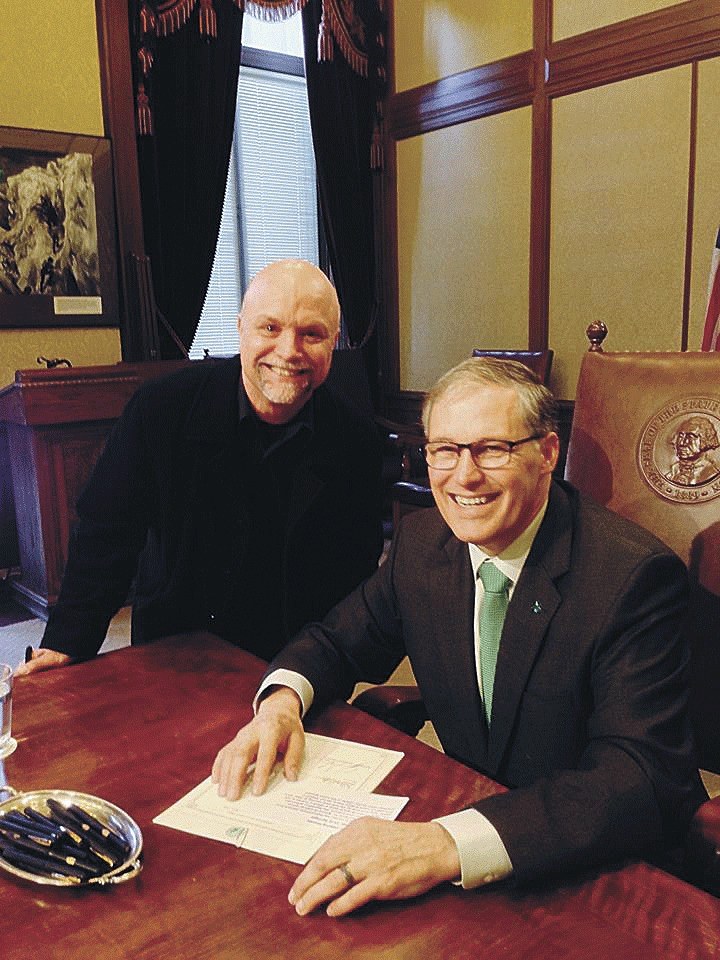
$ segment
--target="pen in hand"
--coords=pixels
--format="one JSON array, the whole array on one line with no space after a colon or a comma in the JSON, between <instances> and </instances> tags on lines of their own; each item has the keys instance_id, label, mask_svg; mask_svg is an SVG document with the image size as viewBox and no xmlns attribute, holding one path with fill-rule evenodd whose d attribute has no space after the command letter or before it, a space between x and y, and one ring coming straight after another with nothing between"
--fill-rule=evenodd
<instances>
[{"instance_id":1,"label":"pen in hand","mask_svg":"<svg viewBox=\"0 0 720 960\"><path fill-rule=\"evenodd\" d=\"M31 661L33 656L33 646L29 645L25 647L24 663L27 663Z\"/></svg>"}]
</instances>

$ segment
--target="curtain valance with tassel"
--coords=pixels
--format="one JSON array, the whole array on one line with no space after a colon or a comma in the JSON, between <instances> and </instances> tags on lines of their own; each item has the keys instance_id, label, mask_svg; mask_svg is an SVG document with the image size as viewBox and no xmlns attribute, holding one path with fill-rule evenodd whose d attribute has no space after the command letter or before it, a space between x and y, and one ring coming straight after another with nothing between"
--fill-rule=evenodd
<instances>
[{"instance_id":1,"label":"curtain valance with tassel","mask_svg":"<svg viewBox=\"0 0 720 960\"><path fill-rule=\"evenodd\" d=\"M140 0L135 31L136 116L138 133L144 135L153 134L153 125L149 81L153 64L156 38L167 37L189 24L197 9L197 28L200 34L210 40L217 37L217 23L216 4L231 3L244 13L265 21L278 21L286 19L303 10L310 0ZM321 14L317 42L317 62L333 61L337 49L355 73L369 80L377 88L379 100L384 90L386 78L385 57L385 23L383 14L384 0L321 0Z\"/></svg>"},{"instance_id":2,"label":"curtain valance with tassel","mask_svg":"<svg viewBox=\"0 0 720 960\"><path fill-rule=\"evenodd\" d=\"M374 174L382 165L382 99L385 87L385 18L381 0L129 0L134 39L138 150L145 248L151 260L156 303L181 342L191 345L205 298L218 234L236 114L236 94L241 55L242 24L245 13L275 21L301 12L308 101L320 201L331 266L351 346L369 344L379 311L379 267L374 236L375 201ZM177 344L161 341L161 356L176 356Z\"/></svg>"}]
</instances>

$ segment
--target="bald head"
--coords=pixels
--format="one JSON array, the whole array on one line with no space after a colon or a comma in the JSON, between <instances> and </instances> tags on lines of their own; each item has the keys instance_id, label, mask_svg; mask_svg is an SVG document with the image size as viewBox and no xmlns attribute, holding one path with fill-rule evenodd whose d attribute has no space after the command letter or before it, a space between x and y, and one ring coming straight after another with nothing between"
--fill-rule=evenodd
<instances>
[{"instance_id":1,"label":"bald head","mask_svg":"<svg viewBox=\"0 0 720 960\"><path fill-rule=\"evenodd\" d=\"M277 297L282 290L286 296L307 301L314 301L318 310L322 312L337 334L340 320L340 307L335 289L323 271L308 261L300 259L285 259L270 264L262 269L253 277L244 296L239 316L240 324L245 315L254 313L268 297Z\"/></svg>"},{"instance_id":2,"label":"bald head","mask_svg":"<svg viewBox=\"0 0 720 960\"><path fill-rule=\"evenodd\" d=\"M339 328L340 308L335 290L323 272L307 261L294 259L274 262L256 274L246 292L238 319L243 384L251 404L261 418L271 423L283 423L292 419L327 377Z\"/></svg>"}]
</instances>

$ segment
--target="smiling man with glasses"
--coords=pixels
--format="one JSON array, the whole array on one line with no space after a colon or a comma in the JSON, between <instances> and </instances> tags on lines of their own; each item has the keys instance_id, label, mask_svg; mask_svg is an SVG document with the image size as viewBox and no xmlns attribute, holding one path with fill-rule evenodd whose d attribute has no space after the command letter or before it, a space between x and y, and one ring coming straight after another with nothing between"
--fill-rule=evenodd
<instances>
[{"instance_id":1,"label":"smiling man with glasses","mask_svg":"<svg viewBox=\"0 0 720 960\"><path fill-rule=\"evenodd\" d=\"M310 706L349 696L356 681L384 682L407 653L435 729L447 753L512 788L428 824L360 819L330 839L309 862L290 890L290 903L303 915L326 903L329 915L344 914L371 900L410 897L448 880L472 887L503 879L518 883L658 850L678 840L705 794L699 781L687 715L687 649L682 626L687 600L686 570L679 559L650 534L578 494L569 484L553 479L559 448L553 396L526 367L511 361L476 357L449 371L427 395L423 417L430 482L437 508L409 514L397 530L387 562L319 624L308 625L272 663L258 693L256 717L218 754L212 773L222 795L236 797L254 760L253 790L260 793L279 754L288 779L297 778L303 747L302 717Z\"/></svg>"},{"instance_id":2,"label":"smiling man with glasses","mask_svg":"<svg viewBox=\"0 0 720 960\"><path fill-rule=\"evenodd\" d=\"M547 502L552 472L557 462L559 447L553 398L545 388L535 391L533 382L527 383L528 398L526 403L519 403L517 385L507 379L509 370L524 378L526 367L508 362L489 362L476 357L456 368L439 381L427 397L423 414L423 422L428 440L425 449L432 491L437 507L450 528L460 540L483 546L489 556L499 554L525 530Z\"/></svg>"}]
</instances>

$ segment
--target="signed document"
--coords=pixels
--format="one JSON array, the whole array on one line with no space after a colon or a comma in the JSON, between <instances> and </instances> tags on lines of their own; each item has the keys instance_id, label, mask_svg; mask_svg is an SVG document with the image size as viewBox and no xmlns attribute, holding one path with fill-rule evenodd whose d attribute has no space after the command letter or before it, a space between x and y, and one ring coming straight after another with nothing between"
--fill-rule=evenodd
<instances>
[{"instance_id":1,"label":"signed document","mask_svg":"<svg viewBox=\"0 0 720 960\"><path fill-rule=\"evenodd\" d=\"M305 864L327 838L357 818L366 815L394 821L409 799L405 797L392 797L371 793L403 757L401 752L306 733L303 761L297 782L289 782L284 777L281 764L277 764L264 795L254 798L248 785L239 800L231 801L218 796L216 787L208 778L165 811L158 815L153 822L197 835L227 842L239 847L300 864Z\"/></svg>"}]
</instances>

